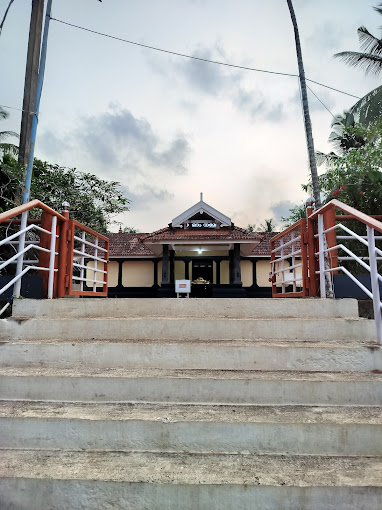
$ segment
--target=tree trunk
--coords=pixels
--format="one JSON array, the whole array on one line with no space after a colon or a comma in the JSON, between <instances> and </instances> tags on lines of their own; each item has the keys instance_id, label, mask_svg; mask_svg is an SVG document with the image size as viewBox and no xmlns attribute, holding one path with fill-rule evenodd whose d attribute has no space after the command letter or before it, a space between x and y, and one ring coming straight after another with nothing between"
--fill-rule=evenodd
<instances>
[{"instance_id":1,"label":"tree trunk","mask_svg":"<svg viewBox=\"0 0 382 510\"><path fill-rule=\"evenodd\" d=\"M288 5L294 29L296 49L297 58L299 73L304 120L307 144L311 175L315 209L321 208L320 192L313 137L310 117L306 83L306 82L299 35L297 22L292 2L292 0L287 0ZM325 271L325 281L326 297L334 297L333 292L330 273ZM325 270L329 270L329 263L327 254L325 254Z\"/></svg>"},{"instance_id":2,"label":"tree trunk","mask_svg":"<svg viewBox=\"0 0 382 510\"><path fill-rule=\"evenodd\" d=\"M300 41L296 17L291 0L287 0L288 5L294 29L299 76L301 91L304 120L306 136L310 167L312 182L313 193L315 204L315 210L321 206L320 193L315 155L314 145L312 133L312 129L310 117L305 76Z\"/></svg>"}]
</instances>

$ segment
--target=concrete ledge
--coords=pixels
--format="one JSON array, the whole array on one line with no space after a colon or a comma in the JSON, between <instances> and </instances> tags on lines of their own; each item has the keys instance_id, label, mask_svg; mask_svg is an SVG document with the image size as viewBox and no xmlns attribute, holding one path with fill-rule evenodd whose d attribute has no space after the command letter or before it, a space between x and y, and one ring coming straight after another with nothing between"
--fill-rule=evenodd
<instances>
[{"instance_id":1,"label":"concrete ledge","mask_svg":"<svg viewBox=\"0 0 382 510\"><path fill-rule=\"evenodd\" d=\"M91 365L95 368L121 368L132 369L136 367L146 368L179 369L250 370L359 371L382 370L382 348L357 345L357 342L347 342L335 341L329 342L267 341L216 341L204 342L180 341L169 343L158 341L97 342L83 341L78 342L6 343L0 346L0 366L24 366L43 365L47 367L80 367L84 365Z\"/></svg>"},{"instance_id":2,"label":"concrete ledge","mask_svg":"<svg viewBox=\"0 0 382 510\"><path fill-rule=\"evenodd\" d=\"M1 501L3 510L40 510L45 508L51 510L77 510L107 508L118 510L132 509L137 510L234 510L258 510L381 510L382 490L378 487L281 487L249 485L247 480L238 485L228 484L220 485L200 484L199 485L142 483L90 481L84 480L16 478L2 478L0 482Z\"/></svg>"},{"instance_id":3,"label":"concrete ledge","mask_svg":"<svg viewBox=\"0 0 382 510\"><path fill-rule=\"evenodd\" d=\"M304 299L252 298L242 299L222 298L190 299L139 299L92 298L74 299L39 300L23 299L14 301L13 310L13 316L32 317L197 317L201 318L220 317L248 318L271 317L286 318L290 317L313 318L358 317L358 305L356 299L324 299L310 298Z\"/></svg>"},{"instance_id":4,"label":"concrete ledge","mask_svg":"<svg viewBox=\"0 0 382 510\"><path fill-rule=\"evenodd\" d=\"M0 390L3 399L22 400L78 401L91 402L172 402L283 405L344 405L379 406L382 401L382 378L381 374L356 373L276 372L236 371L165 371L148 369L137 371L121 369L97 372L92 366L86 371L84 366L82 372L58 369L23 367L18 369L0 369Z\"/></svg>"},{"instance_id":5,"label":"concrete ledge","mask_svg":"<svg viewBox=\"0 0 382 510\"><path fill-rule=\"evenodd\" d=\"M323 341L330 339L338 339L359 340L375 342L376 335L374 322L366 319L242 319L217 318L213 319L179 318L100 318L94 319L75 318L71 319L39 319L17 320L2 320L0 336L0 340L52 340L56 339L77 341L82 340L112 340L133 339L194 340L206 340L217 339L221 340L244 339L314 340Z\"/></svg>"},{"instance_id":6,"label":"concrete ledge","mask_svg":"<svg viewBox=\"0 0 382 510\"><path fill-rule=\"evenodd\" d=\"M269 408L253 406L208 406L136 404L83 404L2 402L0 406L0 448L137 451L231 453L246 452L256 454L353 455L382 456L382 419L381 408L316 408L279 406Z\"/></svg>"}]
</instances>

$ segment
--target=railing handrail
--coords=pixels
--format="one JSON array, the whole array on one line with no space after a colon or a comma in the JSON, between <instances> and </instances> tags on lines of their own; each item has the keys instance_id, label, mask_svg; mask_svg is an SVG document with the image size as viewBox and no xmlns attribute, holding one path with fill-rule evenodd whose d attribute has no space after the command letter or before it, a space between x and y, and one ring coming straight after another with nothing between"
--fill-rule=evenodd
<instances>
[{"instance_id":1,"label":"railing handrail","mask_svg":"<svg viewBox=\"0 0 382 510\"><path fill-rule=\"evenodd\" d=\"M101 234L100 234L89 227L86 226L77 221L77 220L72 219L68 221L70 221L72 225L79 227L83 231L99 239L108 243L109 242L109 238Z\"/></svg>"},{"instance_id":2,"label":"railing handrail","mask_svg":"<svg viewBox=\"0 0 382 510\"><path fill-rule=\"evenodd\" d=\"M382 222L381 222L366 214L361 212L354 208L338 200L334 199L315 211L309 216L308 220L316 219L319 215L323 214L332 208L336 208L351 216L356 220L360 221L366 225L369 226L382 233Z\"/></svg>"},{"instance_id":3,"label":"railing handrail","mask_svg":"<svg viewBox=\"0 0 382 510\"><path fill-rule=\"evenodd\" d=\"M25 204L23 204L0 214L0 223L7 220L19 215L36 207L38 207L53 216L55 216L62 221L67 221L65 217L39 200L35 199Z\"/></svg>"},{"instance_id":4,"label":"railing handrail","mask_svg":"<svg viewBox=\"0 0 382 510\"><path fill-rule=\"evenodd\" d=\"M305 222L307 220L303 219L298 220L298 221L291 225L281 232L272 237L270 241L273 242L274 242L284 237L291 232L295 230L299 227L301 227L301 224Z\"/></svg>"}]
</instances>

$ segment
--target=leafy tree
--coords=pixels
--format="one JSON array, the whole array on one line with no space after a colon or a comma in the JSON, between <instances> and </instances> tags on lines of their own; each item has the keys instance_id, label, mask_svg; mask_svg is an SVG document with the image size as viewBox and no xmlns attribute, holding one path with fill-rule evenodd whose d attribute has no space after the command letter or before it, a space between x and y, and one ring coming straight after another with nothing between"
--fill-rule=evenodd
<instances>
[{"instance_id":1,"label":"leafy tree","mask_svg":"<svg viewBox=\"0 0 382 510\"><path fill-rule=\"evenodd\" d=\"M350 66L360 68L365 70L366 74L371 73L378 75L382 69L382 40L374 36L363 26L358 28L358 34L361 52L346 51L335 54L334 56L340 59ZM382 3L378 7L374 7L375 11L382 15Z\"/></svg>"},{"instance_id":2,"label":"leafy tree","mask_svg":"<svg viewBox=\"0 0 382 510\"><path fill-rule=\"evenodd\" d=\"M378 122L365 127L359 124L344 129L344 133L350 138L363 140L362 144L344 151L333 160L327 163L327 171L319 177L322 191L326 194L326 201L336 198L349 205L369 215L379 214L382 209L382 119Z\"/></svg>"},{"instance_id":3,"label":"leafy tree","mask_svg":"<svg viewBox=\"0 0 382 510\"><path fill-rule=\"evenodd\" d=\"M31 186L31 199L36 198L56 210L61 211L63 201L69 202L71 217L99 232L106 232L112 221L112 216L128 210L129 200L124 197L118 182L103 180L92 174L80 172L74 168L70 169L34 159L33 174ZM14 206L15 190L22 186L22 169L13 157L8 154L3 156L1 164L0 195L0 208L7 209Z\"/></svg>"},{"instance_id":4,"label":"leafy tree","mask_svg":"<svg viewBox=\"0 0 382 510\"><path fill-rule=\"evenodd\" d=\"M133 227L124 227L122 230L123 233L138 233L139 231L139 230Z\"/></svg>"},{"instance_id":5,"label":"leafy tree","mask_svg":"<svg viewBox=\"0 0 382 510\"><path fill-rule=\"evenodd\" d=\"M301 219L307 218L306 217L306 205L307 204L303 203L301 204L296 206L290 209L289 210L289 215L285 217L281 217L281 220L285 227L288 227L292 225Z\"/></svg>"},{"instance_id":6,"label":"leafy tree","mask_svg":"<svg viewBox=\"0 0 382 510\"><path fill-rule=\"evenodd\" d=\"M263 232L271 232L274 230L275 226L274 220L271 217L270 219L266 219L263 221L265 222L260 225L260 230Z\"/></svg>"},{"instance_id":7,"label":"leafy tree","mask_svg":"<svg viewBox=\"0 0 382 510\"><path fill-rule=\"evenodd\" d=\"M255 232L257 229L256 224L248 224L247 227L247 232Z\"/></svg>"}]
</instances>

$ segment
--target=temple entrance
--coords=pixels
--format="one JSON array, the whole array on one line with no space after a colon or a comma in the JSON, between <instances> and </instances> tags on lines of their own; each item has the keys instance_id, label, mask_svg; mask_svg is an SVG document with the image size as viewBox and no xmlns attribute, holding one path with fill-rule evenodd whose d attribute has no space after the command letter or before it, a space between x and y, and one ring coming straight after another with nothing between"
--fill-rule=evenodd
<instances>
[{"instance_id":1,"label":"temple entrance","mask_svg":"<svg viewBox=\"0 0 382 510\"><path fill-rule=\"evenodd\" d=\"M192 278L191 293L191 297L211 297L212 293L213 275L213 263L212 259L205 259L200 261L196 260L192 260Z\"/></svg>"}]
</instances>

